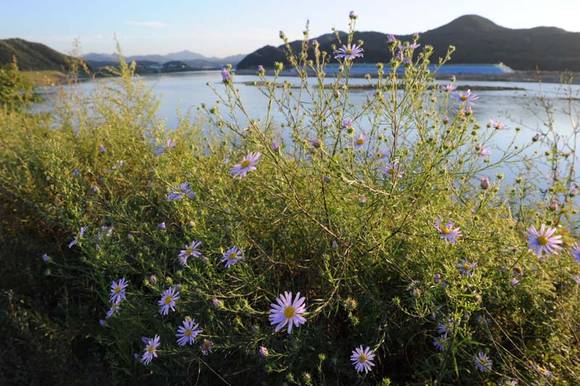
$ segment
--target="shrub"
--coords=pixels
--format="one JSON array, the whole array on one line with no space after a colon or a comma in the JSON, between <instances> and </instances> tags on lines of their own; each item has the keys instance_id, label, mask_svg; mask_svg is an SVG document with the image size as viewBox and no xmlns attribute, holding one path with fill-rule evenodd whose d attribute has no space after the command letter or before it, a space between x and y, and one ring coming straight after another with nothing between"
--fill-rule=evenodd
<instances>
[{"instance_id":1,"label":"shrub","mask_svg":"<svg viewBox=\"0 0 580 386\"><path fill-rule=\"evenodd\" d=\"M415 41L390 43L394 59L388 68L378 64L374 91L360 107L351 102L349 92L351 59L340 59L341 70L333 80L324 76L330 54L321 52L305 33L302 53L288 53L298 82L281 81L281 65L258 85L268 100L263 118L251 117L243 105L231 69L223 69L224 85L214 87L220 103L202 107L204 119L194 123L182 119L177 130L169 131L155 117L156 102L132 75L132 67L121 63L121 78L101 84L90 104L81 102L86 96L73 95L49 117L0 114L0 238L12 247L0 252L7 270L3 287L12 289L11 301L40 315L28 321L38 330L45 319L54 324L58 337L37 342L33 335L21 333L39 351L55 343L80 349L55 355L71 357L71 367L88 358L101 366L98 371L113 383L282 384L453 384L523 382L574 384L578 379L578 265L570 254L575 228L572 199L557 211L544 210L544 203L503 195L501 178L490 180L483 190L479 178L524 154L520 148L505 149L498 163L485 162L477 153L490 142L494 130L478 126L467 101L458 101L437 86L430 71L431 47L418 51ZM276 333L268 318L272 303L287 290L306 297L306 323ZM528 249L527 228L542 223L555 227L564 247L560 254L537 256ZM357 346L375 351L372 370L358 375L349 357ZM189 316L202 328L193 345L178 346L176 333ZM141 364L146 343L154 348L156 335L161 342L149 365ZM129 285L116 294L121 303L111 304L110 291L123 277ZM237 246L243 258L226 268L227 250ZM23 323L12 306L5 313L19 330ZM160 314L168 289L174 289L168 304L167 315ZM200 255L186 249L194 241L201 241ZM278 108L287 119L277 123L271 116ZM13 368L4 368L6 376L16 376ZM236 177L240 168L256 168Z\"/></svg>"}]
</instances>

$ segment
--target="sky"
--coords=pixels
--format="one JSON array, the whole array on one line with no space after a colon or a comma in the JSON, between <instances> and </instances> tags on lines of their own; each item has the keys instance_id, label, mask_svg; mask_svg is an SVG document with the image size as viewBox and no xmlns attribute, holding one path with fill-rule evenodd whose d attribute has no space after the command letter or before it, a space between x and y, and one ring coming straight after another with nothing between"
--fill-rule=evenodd
<instances>
[{"instance_id":1,"label":"sky","mask_svg":"<svg viewBox=\"0 0 580 386\"><path fill-rule=\"evenodd\" d=\"M82 52L111 53L115 51L115 35L125 55L146 54L164 54L188 49L208 56L224 56L249 53L267 44L280 45L279 31L283 30L290 39L300 39L308 19L312 37L329 32L334 28L346 30L349 10L353 10L359 15L357 30L404 34L424 31L438 27L464 14L477 14L488 18L500 25L511 28L528 28L538 26L555 26L580 33L580 0L389 0L274 0L268 1L228 0L0 0L0 39L14 37L42 43L64 53L72 52L75 40L79 41Z\"/></svg>"}]
</instances>

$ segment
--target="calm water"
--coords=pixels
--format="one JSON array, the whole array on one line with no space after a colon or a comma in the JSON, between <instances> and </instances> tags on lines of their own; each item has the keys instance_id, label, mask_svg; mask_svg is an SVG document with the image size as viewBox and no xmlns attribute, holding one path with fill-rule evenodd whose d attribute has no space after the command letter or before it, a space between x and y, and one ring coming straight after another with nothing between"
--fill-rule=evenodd
<instances>
[{"instance_id":1,"label":"calm water","mask_svg":"<svg viewBox=\"0 0 580 386\"><path fill-rule=\"evenodd\" d=\"M534 83L463 81L458 81L458 85L502 87L517 87L523 89L515 91L476 91L480 98L474 106L474 114L481 123L485 124L491 119L500 120L509 128L500 132L493 145L495 155L511 141L515 127L521 127L522 131L517 142L524 144L530 142L536 131L544 127L545 115L537 103L537 98L540 94L546 96L556 112L556 126L561 136L569 136L572 131L569 117L563 113L567 108L562 88L558 85L552 84L541 85ZM159 117L165 120L169 127L176 127L179 115L190 114L193 118L200 104L214 105L217 99L206 83L213 83L218 90L224 87L221 83L221 74L216 71L207 71L146 76L142 78L146 86L152 89L160 101ZM258 76L240 75L234 77L247 110L254 119L263 117L266 104L266 100L256 87L241 84L246 81L258 80ZM351 101L356 104L362 104L371 91L356 90L351 93ZM57 89L45 89L48 101L38 109L45 110L50 109ZM87 82L76 86L88 92L95 88L94 82ZM580 97L580 86L572 86L576 97ZM352 83L366 84L365 79L352 79ZM580 99L577 99L576 114L580 114ZM277 119L284 121L280 114Z\"/></svg>"}]
</instances>

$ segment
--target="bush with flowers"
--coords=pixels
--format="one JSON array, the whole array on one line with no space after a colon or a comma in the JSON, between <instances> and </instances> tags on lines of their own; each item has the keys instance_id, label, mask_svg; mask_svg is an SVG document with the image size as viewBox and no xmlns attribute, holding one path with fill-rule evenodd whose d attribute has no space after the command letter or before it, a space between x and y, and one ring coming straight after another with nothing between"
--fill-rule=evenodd
<instances>
[{"instance_id":1,"label":"bush with flowers","mask_svg":"<svg viewBox=\"0 0 580 386\"><path fill-rule=\"evenodd\" d=\"M350 101L349 69L364 56L364 43L352 41L356 15L351 13L348 40L334 52L324 52L306 35L299 53L288 44L288 63L297 74L294 83L282 80L283 63L270 70L259 68L259 88L267 98L263 117L252 117L245 108L231 67L223 69L223 84L213 86L220 101L214 106L202 106L200 121L182 120L176 130L167 130L155 116L156 100L133 78L133 66L122 63L120 78L102 84L93 96L71 94L49 115L33 115L5 109L0 111L0 228L4 346L0 376L14 382L78 383L85 380L124 384L274 385L357 384L577 384L579 379L580 255L571 180L521 182L512 190L502 189L502 177L491 178L498 168L524 154L514 144L492 163L488 157L495 129L479 126L470 106L478 100L473 93L438 87L430 70L432 48L391 38L384 44L394 57L389 65L378 65L373 91L361 106ZM553 211L529 189L535 186L565 198ZM336 59L341 69L333 79L325 76L325 65ZM274 109L286 118L283 122L274 120Z\"/></svg>"}]
</instances>

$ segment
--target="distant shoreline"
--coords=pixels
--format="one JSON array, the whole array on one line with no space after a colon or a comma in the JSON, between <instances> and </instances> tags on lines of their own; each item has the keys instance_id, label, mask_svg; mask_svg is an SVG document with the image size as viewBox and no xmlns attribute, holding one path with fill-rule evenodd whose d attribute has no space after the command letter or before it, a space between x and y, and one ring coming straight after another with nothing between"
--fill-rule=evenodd
<instances>
[{"instance_id":1,"label":"distant shoreline","mask_svg":"<svg viewBox=\"0 0 580 386\"><path fill-rule=\"evenodd\" d=\"M436 80L449 80L454 76L456 80L463 81L485 81L539 83L554 83L558 84L562 82L563 77L567 77L571 78L571 84L580 84L580 73L576 72L537 71L514 71L510 73L498 74L466 74L448 75L450 74L435 75ZM258 71L246 69L241 69L234 72L239 75L256 75ZM366 74L351 74L350 78L365 78ZM281 73L280 77L296 77L296 75L289 73ZM266 73L267 76L273 75L273 71L269 69ZM376 74L370 73L372 79L377 78ZM328 73L327 77L331 78L335 76Z\"/></svg>"}]
</instances>

